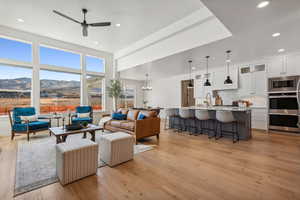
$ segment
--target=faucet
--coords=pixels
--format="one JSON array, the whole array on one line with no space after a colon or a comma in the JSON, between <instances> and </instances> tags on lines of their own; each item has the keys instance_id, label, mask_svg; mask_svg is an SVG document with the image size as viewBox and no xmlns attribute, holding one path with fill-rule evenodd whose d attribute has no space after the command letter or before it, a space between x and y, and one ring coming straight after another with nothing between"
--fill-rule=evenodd
<instances>
[{"instance_id":1,"label":"faucet","mask_svg":"<svg viewBox=\"0 0 300 200\"><path fill-rule=\"evenodd\" d=\"M207 107L212 105L212 98L210 93L208 92L207 92L204 103L205 103Z\"/></svg>"}]
</instances>

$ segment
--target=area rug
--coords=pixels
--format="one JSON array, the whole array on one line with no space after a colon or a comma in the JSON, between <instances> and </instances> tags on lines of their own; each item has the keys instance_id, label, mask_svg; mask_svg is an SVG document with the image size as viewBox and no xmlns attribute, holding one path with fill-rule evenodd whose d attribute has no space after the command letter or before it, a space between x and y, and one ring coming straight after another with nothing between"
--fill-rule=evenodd
<instances>
[{"instance_id":1,"label":"area rug","mask_svg":"<svg viewBox=\"0 0 300 200\"><path fill-rule=\"evenodd\" d=\"M17 151L16 171L15 182L14 195L16 196L39 188L56 182L59 180L56 174L56 152L55 147L56 141L55 137L48 137L33 139L32 138L29 142L25 141L19 141ZM136 154L147 151L153 149L153 145L147 145L139 144L134 146L134 154ZM72 135L67 138L68 141L77 140L81 139L83 137L80 135ZM102 167L106 165L100 158L100 151L98 156L98 167ZM96 141L100 139L101 134L96 134Z\"/></svg>"}]
</instances>

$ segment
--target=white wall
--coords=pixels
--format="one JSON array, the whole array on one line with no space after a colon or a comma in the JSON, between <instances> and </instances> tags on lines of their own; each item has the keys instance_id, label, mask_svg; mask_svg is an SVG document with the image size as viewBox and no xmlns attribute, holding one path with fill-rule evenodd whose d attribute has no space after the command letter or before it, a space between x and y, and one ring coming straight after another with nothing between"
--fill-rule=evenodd
<instances>
[{"instance_id":1,"label":"white wall","mask_svg":"<svg viewBox=\"0 0 300 200\"><path fill-rule=\"evenodd\" d=\"M151 82L152 90L147 93L147 97L148 103L149 106L158 107L176 107L181 106L181 80L184 80L189 79L188 73L184 75L181 75L168 78L164 79L154 80Z\"/></svg>"}]
</instances>

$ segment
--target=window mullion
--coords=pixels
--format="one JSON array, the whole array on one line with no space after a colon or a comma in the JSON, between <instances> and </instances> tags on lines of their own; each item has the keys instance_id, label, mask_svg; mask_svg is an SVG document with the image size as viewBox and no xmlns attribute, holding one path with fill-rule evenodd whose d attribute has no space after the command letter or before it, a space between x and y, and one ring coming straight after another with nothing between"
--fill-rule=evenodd
<instances>
[{"instance_id":1,"label":"window mullion","mask_svg":"<svg viewBox=\"0 0 300 200\"><path fill-rule=\"evenodd\" d=\"M40 74L39 55L39 45L37 42L33 42L32 47L33 68L32 71L32 88L31 101L31 105L36 108L37 113L41 112L40 111Z\"/></svg>"},{"instance_id":2,"label":"window mullion","mask_svg":"<svg viewBox=\"0 0 300 200\"><path fill-rule=\"evenodd\" d=\"M81 64L80 62L81 66L81 86L80 91L81 97L80 99L81 105L88 105L88 100L87 89L86 72L86 58L84 54L81 54Z\"/></svg>"}]
</instances>

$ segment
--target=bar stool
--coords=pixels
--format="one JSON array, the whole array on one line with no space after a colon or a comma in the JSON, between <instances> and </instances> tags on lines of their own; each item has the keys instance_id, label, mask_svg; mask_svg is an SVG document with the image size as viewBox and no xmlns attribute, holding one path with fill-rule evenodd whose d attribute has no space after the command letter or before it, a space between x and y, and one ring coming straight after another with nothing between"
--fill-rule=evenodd
<instances>
[{"instance_id":1,"label":"bar stool","mask_svg":"<svg viewBox=\"0 0 300 200\"><path fill-rule=\"evenodd\" d=\"M216 133L217 136L218 125L220 125L220 136L218 137L216 137L216 140L224 136L222 135L227 135L222 133L230 133L230 134L232 137L233 144L234 143L238 141L239 141L238 124L238 123L234 116L232 111L216 111L216 120L217 120L215 133ZM224 124L228 124L231 123L232 125L232 129L231 131L223 130L223 126Z\"/></svg>"},{"instance_id":2,"label":"bar stool","mask_svg":"<svg viewBox=\"0 0 300 200\"><path fill-rule=\"evenodd\" d=\"M165 111L165 122L164 127L165 131L167 128L167 124L168 126L168 130L170 127L170 118L176 116L176 109L172 108L166 108Z\"/></svg>"},{"instance_id":3,"label":"bar stool","mask_svg":"<svg viewBox=\"0 0 300 200\"><path fill-rule=\"evenodd\" d=\"M210 115L208 110L203 110L199 109L195 110L195 115L196 119L200 122L199 126L197 126L197 133L199 130L202 135L204 130L208 132L207 133L209 139L213 137L215 137L215 129L214 128L210 128L210 123L209 125L210 120L214 125L214 121L213 119ZM211 130L214 134L213 136L210 136L210 134ZM206 122L207 126L205 128L205 124Z\"/></svg>"},{"instance_id":4,"label":"bar stool","mask_svg":"<svg viewBox=\"0 0 300 200\"><path fill-rule=\"evenodd\" d=\"M175 109L174 110L174 114L171 118L171 123L172 121L171 126L171 128L176 130L174 131L176 132L180 132L181 130L181 119L179 115L179 109L177 108Z\"/></svg>"},{"instance_id":5,"label":"bar stool","mask_svg":"<svg viewBox=\"0 0 300 200\"><path fill-rule=\"evenodd\" d=\"M181 108L179 110L179 115L181 119L181 126L180 130L183 131L193 132L191 130L191 129L195 129L194 130L196 133L195 119L195 115L193 110Z\"/></svg>"}]
</instances>

